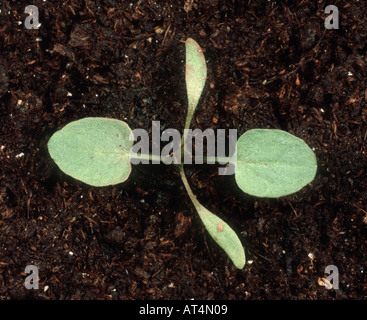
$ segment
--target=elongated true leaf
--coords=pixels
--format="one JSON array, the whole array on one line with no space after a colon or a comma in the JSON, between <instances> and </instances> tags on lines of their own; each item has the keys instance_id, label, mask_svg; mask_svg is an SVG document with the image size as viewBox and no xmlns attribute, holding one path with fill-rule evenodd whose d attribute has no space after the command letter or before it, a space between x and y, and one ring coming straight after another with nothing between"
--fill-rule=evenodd
<instances>
[{"instance_id":1,"label":"elongated true leaf","mask_svg":"<svg viewBox=\"0 0 367 320\"><path fill-rule=\"evenodd\" d=\"M185 43L186 53L186 68L185 75L187 92L188 100L188 108L185 126L187 130L190 126L190 124L194 113L204 87L207 75L207 68L206 64L205 57L201 48L195 40L188 38Z\"/></svg>"},{"instance_id":2,"label":"elongated true leaf","mask_svg":"<svg viewBox=\"0 0 367 320\"><path fill-rule=\"evenodd\" d=\"M218 244L227 254L238 269L242 269L246 263L246 259L244 249L241 242L236 234L227 223L211 212L199 203L196 197L193 193L189 185L187 180L182 166L180 166L180 174L183 182L191 200L195 207L204 225L208 232L212 237Z\"/></svg>"},{"instance_id":3,"label":"elongated true leaf","mask_svg":"<svg viewBox=\"0 0 367 320\"><path fill-rule=\"evenodd\" d=\"M130 174L131 170L131 166L129 158L129 152L133 142L129 140L131 130L125 122L114 119L95 117L90 117L72 122L53 134L48 143L48 149L52 158L62 171L74 178L93 186L105 186L120 183L126 180Z\"/></svg>"},{"instance_id":4,"label":"elongated true leaf","mask_svg":"<svg viewBox=\"0 0 367 320\"><path fill-rule=\"evenodd\" d=\"M203 206L197 201L193 201L197 211L207 231L218 244L227 254L238 269L242 269L245 265L246 261L244 250L240 241L237 235L229 225L217 216L211 212Z\"/></svg>"},{"instance_id":5,"label":"elongated true leaf","mask_svg":"<svg viewBox=\"0 0 367 320\"><path fill-rule=\"evenodd\" d=\"M244 192L254 196L271 198L283 196L294 193L298 191L313 180L315 176L317 168L316 156L304 141L282 130L268 129L254 129L246 132L237 140L237 163L235 173L235 179L238 185Z\"/></svg>"}]
</instances>

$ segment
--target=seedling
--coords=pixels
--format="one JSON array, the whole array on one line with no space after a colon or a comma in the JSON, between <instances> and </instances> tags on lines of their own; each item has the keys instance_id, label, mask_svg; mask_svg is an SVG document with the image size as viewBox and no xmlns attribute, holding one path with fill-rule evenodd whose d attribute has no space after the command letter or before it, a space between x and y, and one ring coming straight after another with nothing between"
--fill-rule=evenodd
<instances>
[{"instance_id":1,"label":"seedling","mask_svg":"<svg viewBox=\"0 0 367 320\"><path fill-rule=\"evenodd\" d=\"M48 149L51 156L62 171L74 178L93 186L99 187L118 184L127 180L131 172L131 158L162 160L160 156L148 154L140 155L130 153L133 147L132 131L126 122L114 119L95 117L89 117L72 122L53 134L48 143ZM275 198L295 193L313 180L317 169L316 156L304 141L284 131L275 129L253 129L244 133L237 141L235 154L228 160L228 164L235 165L235 179L239 188L244 192L257 197ZM191 200L208 232L219 245L228 255L237 268L242 269L246 261L244 249L240 240L237 235L225 221L201 205L192 191L184 171L184 165L179 162L173 162L178 166L181 178ZM188 103L188 107L185 125L185 129L189 128L194 114L206 82L207 68L204 55L201 48L193 39L189 38L185 41L186 53L186 69L185 73ZM180 148L184 148L187 135L185 130Z\"/></svg>"}]
</instances>

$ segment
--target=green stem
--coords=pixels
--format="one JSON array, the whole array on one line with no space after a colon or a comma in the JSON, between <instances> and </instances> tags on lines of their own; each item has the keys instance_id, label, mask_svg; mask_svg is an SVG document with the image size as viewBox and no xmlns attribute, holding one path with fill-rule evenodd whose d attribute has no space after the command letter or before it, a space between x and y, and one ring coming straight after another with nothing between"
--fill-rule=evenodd
<instances>
[{"instance_id":1,"label":"green stem","mask_svg":"<svg viewBox=\"0 0 367 320\"><path fill-rule=\"evenodd\" d=\"M196 209L200 206L201 206L193 192L189 184L185 174L184 171L184 167L181 163L179 166L178 164L180 175L186 190L190 198Z\"/></svg>"},{"instance_id":2,"label":"green stem","mask_svg":"<svg viewBox=\"0 0 367 320\"><path fill-rule=\"evenodd\" d=\"M214 156L214 157L207 156L203 156L202 158L204 163L211 162L231 163L233 162L232 158L228 157L218 157ZM147 154L140 154L135 156L131 154L131 158L135 159L139 159L153 161L153 160L161 162L163 162L163 157L157 155ZM196 160L195 156L192 156L193 162L195 165L195 160Z\"/></svg>"},{"instance_id":3,"label":"green stem","mask_svg":"<svg viewBox=\"0 0 367 320\"><path fill-rule=\"evenodd\" d=\"M148 160L153 161L153 160L161 162L163 162L162 157L160 156L149 154L140 154L135 156L133 155L129 156L133 159L137 159Z\"/></svg>"},{"instance_id":4,"label":"green stem","mask_svg":"<svg viewBox=\"0 0 367 320\"><path fill-rule=\"evenodd\" d=\"M234 162L232 158L233 157L218 157L214 156L214 157L207 156L203 156L203 161L207 163L209 161L219 162L224 163L232 163ZM195 157L192 158L195 159Z\"/></svg>"}]
</instances>

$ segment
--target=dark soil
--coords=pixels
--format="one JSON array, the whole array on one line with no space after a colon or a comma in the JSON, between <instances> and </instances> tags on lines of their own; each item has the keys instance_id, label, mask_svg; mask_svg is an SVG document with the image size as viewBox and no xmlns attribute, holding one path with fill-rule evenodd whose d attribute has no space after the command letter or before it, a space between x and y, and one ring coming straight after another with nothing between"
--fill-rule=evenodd
<instances>
[{"instance_id":1,"label":"dark soil","mask_svg":"<svg viewBox=\"0 0 367 320\"><path fill-rule=\"evenodd\" d=\"M49 1L35 0L39 10L41 27L37 30L26 30L24 10L29 1L0 1L0 299L361 299L367 299L366 261L367 257L367 5L365 1L332 1L340 10L339 30L327 30L324 25L326 1L188 1L115 1ZM280 128L304 139L317 155L319 167L315 180L295 195L273 200L250 197L239 190L233 176L218 176L216 165L199 165L187 167L187 175L194 191L205 206L225 219L238 233L246 250L248 262L243 270L236 269L226 255L212 240L205 230L183 187L176 167L163 165L136 165L127 183L105 188L93 188L70 178L60 171L48 154L47 141L55 131L71 121L88 116L102 116L125 120L131 128L151 129L152 120L160 120L162 130L169 128L183 129L187 104L184 77L184 39L193 37L203 47L208 63L208 81L194 119L193 128L238 128L238 136L251 128ZM339 272L339 290L327 290L320 281L327 265L335 265ZM24 285L26 266L31 264L39 268L39 289L27 290Z\"/></svg>"}]
</instances>

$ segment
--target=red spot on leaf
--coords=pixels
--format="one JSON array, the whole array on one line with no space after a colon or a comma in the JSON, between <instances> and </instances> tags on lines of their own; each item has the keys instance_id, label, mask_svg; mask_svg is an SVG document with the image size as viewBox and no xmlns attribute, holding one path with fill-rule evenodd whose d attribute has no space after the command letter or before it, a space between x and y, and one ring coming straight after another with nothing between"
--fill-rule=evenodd
<instances>
[{"instance_id":1,"label":"red spot on leaf","mask_svg":"<svg viewBox=\"0 0 367 320\"><path fill-rule=\"evenodd\" d=\"M218 225L217 231L220 232L224 231L223 230L223 226L221 222L219 222Z\"/></svg>"}]
</instances>

